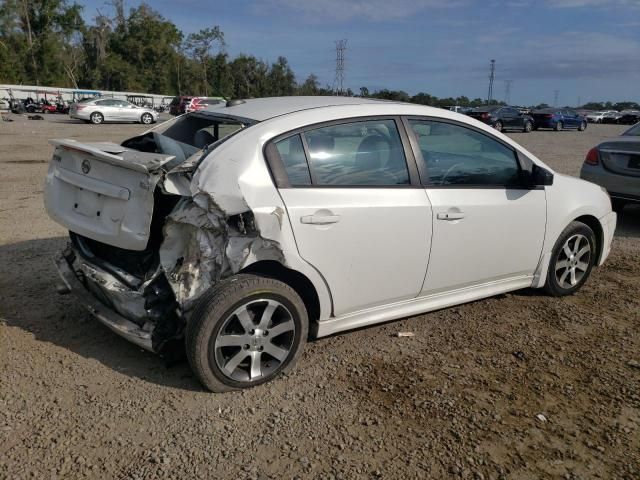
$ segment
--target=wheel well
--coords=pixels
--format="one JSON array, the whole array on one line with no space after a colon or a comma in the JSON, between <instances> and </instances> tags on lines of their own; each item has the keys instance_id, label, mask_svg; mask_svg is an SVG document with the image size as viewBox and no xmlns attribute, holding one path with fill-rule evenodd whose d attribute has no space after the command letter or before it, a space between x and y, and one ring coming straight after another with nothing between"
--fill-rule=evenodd
<instances>
[{"instance_id":1,"label":"wheel well","mask_svg":"<svg viewBox=\"0 0 640 480\"><path fill-rule=\"evenodd\" d=\"M601 225L599 221L596 217L589 215L585 215L575 219L575 221L581 222L589 226L594 232L596 236L596 266L600 259L603 245L604 241L604 233Z\"/></svg>"},{"instance_id":2,"label":"wheel well","mask_svg":"<svg viewBox=\"0 0 640 480\"><path fill-rule=\"evenodd\" d=\"M320 308L319 297L313 284L306 276L299 272L287 268L278 262L274 261L266 260L253 263L244 269L239 273L249 273L263 275L284 282L296 291L305 304L310 322L318 321L320 317Z\"/></svg>"}]
</instances>

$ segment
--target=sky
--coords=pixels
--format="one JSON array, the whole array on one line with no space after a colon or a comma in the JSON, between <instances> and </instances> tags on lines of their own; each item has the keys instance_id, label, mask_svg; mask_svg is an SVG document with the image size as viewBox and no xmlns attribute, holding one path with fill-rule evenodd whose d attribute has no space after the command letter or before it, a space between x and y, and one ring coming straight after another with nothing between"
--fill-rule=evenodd
<instances>
[{"instance_id":1,"label":"sky","mask_svg":"<svg viewBox=\"0 0 640 480\"><path fill-rule=\"evenodd\" d=\"M511 81L510 104L553 103L557 90L559 105L572 105L594 101L640 101L640 0L254 0L148 0L148 4L178 26L185 34L218 25L224 33L227 53L232 57L245 52L272 63L281 55L287 58L299 82L313 72L323 85L332 85L335 77L335 40L348 39L345 54L345 86L357 92L362 85L371 91L384 88L414 93L423 92L440 97L465 95L471 98L486 98L489 80L489 61L495 59L494 99L505 100L507 79ZM105 0L77 1L84 6L84 17L90 21L99 9L104 13L112 12ZM138 5L139 0L124 0L127 8Z\"/></svg>"}]
</instances>

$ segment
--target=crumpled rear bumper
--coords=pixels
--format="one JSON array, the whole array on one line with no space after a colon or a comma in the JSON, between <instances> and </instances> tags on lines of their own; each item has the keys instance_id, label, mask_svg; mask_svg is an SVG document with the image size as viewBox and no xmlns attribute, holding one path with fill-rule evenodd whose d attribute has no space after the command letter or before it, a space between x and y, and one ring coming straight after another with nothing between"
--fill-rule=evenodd
<instances>
[{"instance_id":1,"label":"crumpled rear bumper","mask_svg":"<svg viewBox=\"0 0 640 480\"><path fill-rule=\"evenodd\" d=\"M76 275L71 265L69 256L73 254L69 250L65 250L57 255L54 260L60 276L65 285L98 320L117 334L123 337L133 343L149 351L155 351L152 345L152 332L145 331L136 324L125 318L108 307L98 300L84 285Z\"/></svg>"}]
</instances>

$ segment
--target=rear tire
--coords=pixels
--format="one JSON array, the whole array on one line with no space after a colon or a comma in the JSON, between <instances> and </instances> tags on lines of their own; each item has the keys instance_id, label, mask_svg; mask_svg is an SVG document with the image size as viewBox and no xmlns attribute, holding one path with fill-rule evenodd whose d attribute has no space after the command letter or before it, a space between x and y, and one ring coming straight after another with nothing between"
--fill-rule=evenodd
<instances>
[{"instance_id":1,"label":"rear tire","mask_svg":"<svg viewBox=\"0 0 640 480\"><path fill-rule=\"evenodd\" d=\"M559 121L560 122L557 122L555 127L555 131L562 131L563 129L563 123Z\"/></svg>"},{"instance_id":2,"label":"rear tire","mask_svg":"<svg viewBox=\"0 0 640 480\"><path fill-rule=\"evenodd\" d=\"M529 133L533 130L533 126L532 122L528 121L526 122L525 122L523 130L524 133Z\"/></svg>"},{"instance_id":3,"label":"rear tire","mask_svg":"<svg viewBox=\"0 0 640 480\"><path fill-rule=\"evenodd\" d=\"M152 115L148 113L144 113L141 117L141 123L147 125L152 123L153 121L153 117Z\"/></svg>"},{"instance_id":4,"label":"rear tire","mask_svg":"<svg viewBox=\"0 0 640 480\"><path fill-rule=\"evenodd\" d=\"M494 127L497 131L502 132L504 127L501 121L497 121L494 125Z\"/></svg>"},{"instance_id":5,"label":"rear tire","mask_svg":"<svg viewBox=\"0 0 640 480\"><path fill-rule=\"evenodd\" d=\"M90 115L90 122L96 125L102 124L104 121L104 117L101 113L97 112L95 112Z\"/></svg>"},{"instance_id":6,"label":"rear tire","mask_svg":"<svg viewBox=\"0 0 640 480\"><path fill-rule=\"evenodd\" d=\"M574 221L566 227L560 235L552 251L544 289L551 296L566 296L574 293L581 288L588 278L596 260L596 238L592 229L582 222Z\"/></svg>"},{"instance_id":7,"label":"rear tire","mask_svg":"<svg viewBox=\"0 0 640 480\"><path fill-rule=\"evenodd\" d=\"M308 333L308 319L305 305L297 293L285 283L274 279L247 274L239 274L219 283L199 300L187 325L185 339L187 357L194 373L205 387L213 392L222 392L253 387L267 382L293 368L305 345Z\"/></svg>"},{"instance_id":8,"label":"rear tire","mask_svg":"<svg viewBox=\"0 0 640 480\"><path fill-rule=\"evenodd\" d=\"M585 131L587 127L587 123L583 121L578 128L579 131Z\"/></svg>"}]
</instances>

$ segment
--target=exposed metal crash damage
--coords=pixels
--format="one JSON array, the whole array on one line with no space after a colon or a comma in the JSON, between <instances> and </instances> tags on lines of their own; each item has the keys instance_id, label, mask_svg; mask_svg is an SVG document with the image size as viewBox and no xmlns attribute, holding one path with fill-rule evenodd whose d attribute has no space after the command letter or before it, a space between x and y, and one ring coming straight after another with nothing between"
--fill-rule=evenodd
<instances>
[{"instance_id":1,"label":"exposed metal crash damage","mask_svg":"<svg viewBox=\"0 0 640 480\"><path fill-rule=\"evenodd\" d=\"M71 244L55 261L68 290L79 295L92 313L108 327L146 349L161 352L168 342L181 339L190 313L198 299L215 284L256 262L264 260L286 265L281 244L284 210L254 195L262 186L262 179L250 170L244 178L238 171L254 158L239 155L224 141L247 126L243 122L232 118L193 114L175 121L159 131L151 131L117 145L112 143L82 143L72 140L53 140L56 150L49 168L46 203L51 216L70 230ZM197 168L206 156L208 160L205 169Z\"/></svg>"},{"instance_id":2,"label":"exposed metal crash damage","mask_svg":"<svg viewBox=\"0 0 640 480\"><path fill-rule=\"evenodd\" d=\"M192 198L183 198L166 220L164 230L164 240L160 247L160 262L183 313L187 313L203 293L222 279L240 271L247 265L262 260L284 261L282 251L276 242L262 238L256 228L251 210L237 215L229 216L219 208L211 196L200 192Z\"/></svg>"}]
</instances>

